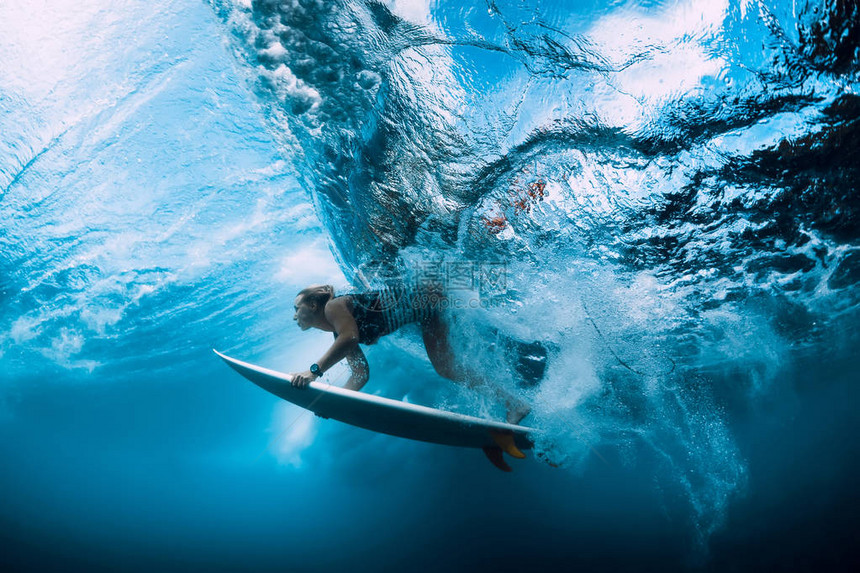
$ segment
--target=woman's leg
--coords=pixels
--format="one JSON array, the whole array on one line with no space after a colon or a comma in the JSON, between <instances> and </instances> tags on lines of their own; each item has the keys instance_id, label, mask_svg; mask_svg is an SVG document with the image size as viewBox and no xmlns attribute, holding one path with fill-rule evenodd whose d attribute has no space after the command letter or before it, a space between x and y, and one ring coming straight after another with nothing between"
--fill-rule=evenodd
<instances>
[{"instance_id":1,"label":"woman's leg","mask_svg":"<svg viewBox=\"0 0 860 573\"><path fill-rule=\"evenodd\" d=\"M447 323L441 318L440 313L434 313L431 317L423 321L421 325L423 342L430 361L437 373L441 376L459 382L465 382L471 386L478 385L473 381L464 379L462 371L458 375L453 353L449 341Z\"/></svg>"},{"instance_id":2,"label":"woman's leg","mask_svg":"<svg viewBox=\"0 0 860 573\"><path fill-rule=\"evenodd\" d=\"M507 422L516 424L529 413L530 409L527 404L487 380L477 372L456 361L453 351L450 345L448 325L441 316L441 313L434 313L431 317L422 322L422 338L430 361L437 373L441 376L459 383L464 383L473 388L481 385L485 385L500 393L506 403L507 411Z\"/></svg>"}]
</instances>

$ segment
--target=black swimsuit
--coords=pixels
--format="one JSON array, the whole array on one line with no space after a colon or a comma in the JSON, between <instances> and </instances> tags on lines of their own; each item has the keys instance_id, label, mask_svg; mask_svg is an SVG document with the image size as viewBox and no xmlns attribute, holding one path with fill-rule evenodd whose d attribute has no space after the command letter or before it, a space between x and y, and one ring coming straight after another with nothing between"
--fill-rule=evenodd
<instances>
[{"instance_id":1,"label":"black swimsuit","mask_svg":"<svg viewBox=\"0 0 860 573\"><path fill-rule=\"evenodd\" d=\"M359 331L359 342L363 344L373 344L382 336L392 333L404 325L417 322L421 323L435 315L438 305L424 296L402 289L391 289L345 295L341 296L349 297L351 304L351 310Z\"/></svg>"},{"instance_id":2,"label":"black swimsuit","mask_svg":"<svg viewBox=\"0 0 860 573\"><path fill-rule=\"evenodd\" d=\"M344 295L350 299L351 311L359 330L359 342L363 344L374 344L380 337L391 333L409 323L421 323L433 317L440 311L441 301L446 300L443 295L429 291L412 291L405 289L386 289L377 291ZM506 336L493 329L493 334L501 340L506 356L514 360L513 364L520 386L532 387L539 383L543 378L547 364L547 346L540 342L524 342Z\"/></svg>"}]
</instances>

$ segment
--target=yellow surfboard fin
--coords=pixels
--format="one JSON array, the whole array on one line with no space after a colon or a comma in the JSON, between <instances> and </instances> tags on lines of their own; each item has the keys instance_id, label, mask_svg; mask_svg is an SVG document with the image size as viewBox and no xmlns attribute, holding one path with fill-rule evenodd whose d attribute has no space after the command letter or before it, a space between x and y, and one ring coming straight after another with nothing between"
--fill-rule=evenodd
<instances>
[{"instance_id":1,"label":"yellow surfboard fin","mask_svg":"<svg viewBox=\"0 0 860 573\"><path fill-rule=\"evenodd\" d=\"M509 432L497 431L491 431L490 434L495 442L501 450L515 458L519 459L523 459L527 456L515 445L513 434Z\"/></svg>"},{"instance_id":2,"label":"yellow surfboard fin","mask_svg":"<svg viewBox=\"0 0 860 573\"><path fill-rule=\"evenodd\" d=\"M497 447L487 446L483 448L484 453L492 464L499 469L506 472L511 472L512 468L507 464L503 458L503 453L501 449Z\"/></svg>"}]
</instances>

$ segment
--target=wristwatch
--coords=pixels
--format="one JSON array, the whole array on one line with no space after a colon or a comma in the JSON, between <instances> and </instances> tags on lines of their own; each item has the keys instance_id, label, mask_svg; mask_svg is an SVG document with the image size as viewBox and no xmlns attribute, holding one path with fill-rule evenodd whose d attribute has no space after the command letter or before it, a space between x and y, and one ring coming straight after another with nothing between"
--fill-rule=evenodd
<instances>
[{"instance_id":1,"label":"wristwatch","mask_svg":"<svg viewBox=\"0 0 860 573\"><path fill-rule=\"evenodd\" d=\"M310 366L310 371L314 376L319 377L323 374L318 364L315 363Z\"/></svg>"}]
</instances>

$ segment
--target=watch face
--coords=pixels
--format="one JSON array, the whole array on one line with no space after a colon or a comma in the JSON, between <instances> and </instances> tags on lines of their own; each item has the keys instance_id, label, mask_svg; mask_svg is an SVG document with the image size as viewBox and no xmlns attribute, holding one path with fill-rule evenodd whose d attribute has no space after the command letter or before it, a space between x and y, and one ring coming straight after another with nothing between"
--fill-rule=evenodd
<instances>
[{"instance_id":1,"label":"watch face","mask_svg":"<svg viewBox=\"0 0 860 573\"><path fill-rule=\"evenodd\" d=\"M312 364L310 368L310 372L315 375L319 375L320 373L320 367L316 364Z\"/></svg>"}]
</instances>

